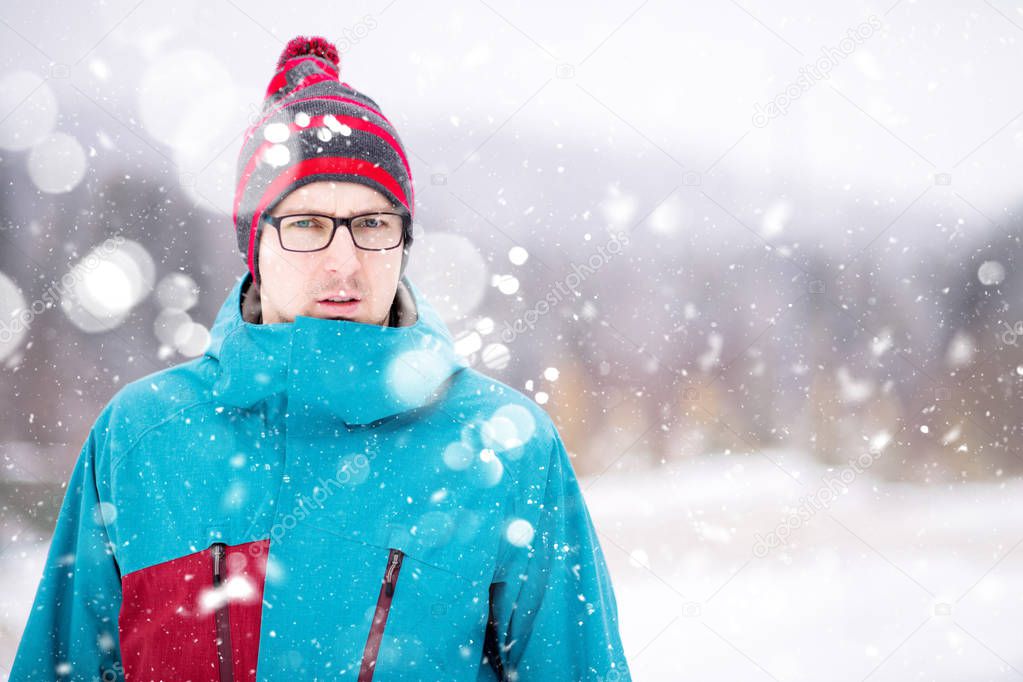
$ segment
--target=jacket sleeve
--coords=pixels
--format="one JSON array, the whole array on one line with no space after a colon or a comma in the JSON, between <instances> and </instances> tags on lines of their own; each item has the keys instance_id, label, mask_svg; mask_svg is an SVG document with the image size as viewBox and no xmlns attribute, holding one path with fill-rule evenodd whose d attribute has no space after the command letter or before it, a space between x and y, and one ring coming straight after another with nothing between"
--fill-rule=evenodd
<instances>
[{"instance_id":1,"label":"jacket sleeve","mask_svg":"<svg viewBox=\"0 0 1023 682\"><path fill-rule=\"evenodd\" d=\"M556 431L546 470L546 482L529 491L515 508L536 510L510 522L505 529L498 569L491 587L490 663L500 677L520 680L594 680L620 682L631 679L620 638L616 601L598 537L564 445Z\"/></svg>"},{"instance_id":2,"label":"jacket sleeve","mask_svg":"<svg viewBox=\"0 0 1023 682\"><path fill-rule=\"evenodd\" d=\"M97 441L94 427L84 445L73 470L58 518L32 609L10 673L10 680L123 680L123 668L120 662L118 619L121 601L120 575L108 537L107 524L113 520L114 508L107 503L100 504L96 473Z\"/></svg>"}]
</instances>

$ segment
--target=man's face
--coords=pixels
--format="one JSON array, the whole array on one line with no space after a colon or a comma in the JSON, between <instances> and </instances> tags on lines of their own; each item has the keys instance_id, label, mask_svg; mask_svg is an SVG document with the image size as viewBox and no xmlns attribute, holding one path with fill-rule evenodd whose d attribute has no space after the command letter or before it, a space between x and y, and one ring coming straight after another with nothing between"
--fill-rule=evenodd
<instances>
[{"instance_id":1,"label":"man's face","mask_svg":"<svg viewBox=\"0 0 1023 682\"><path fill-rule=\"evenodd\" d=\"M342 226L338 228L329 246L321 251L297 252L282 249L277 230L269 224L264 224L259 249L260 296L264 323L293 322L297 315L330 319L342 319L385 326L396 293L403 250L401 246L385 251L369 251L355 247L350 232ZM269 213L274 216L308 213L345 217L377 211L396 211L395 207L380 192L359 183L319 181L302 186L289 194ZM358 302L342 304L326 302L330 298L355 297Z\"/></svg>"}]
</instances>

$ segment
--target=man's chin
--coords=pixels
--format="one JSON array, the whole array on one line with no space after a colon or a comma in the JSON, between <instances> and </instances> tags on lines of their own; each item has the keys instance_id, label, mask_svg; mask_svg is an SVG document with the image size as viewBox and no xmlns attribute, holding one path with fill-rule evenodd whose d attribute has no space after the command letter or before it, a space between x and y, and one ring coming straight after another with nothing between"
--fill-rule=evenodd
<instances>
[{"instance_id":1,"label":"man's chin","mask_svg":"<svg viewBox=\"0 0 1023 682\"><path fill-rule=\"evenodd\" d=\"M345 315L333 314L328 311L322 311L314 310L301 313L299 314L309 317L320 319L336 321L342 321L353 322L363 324L380 324L368 319L361 315Z\"/></svg>"},{"instance_id":2,"label":"man's chin","mask_svg":"<svg viewBox=\"0 0 1023 682\"><path fill-rule=\"evenodd\" d=\"M363 322L358 317L341 315L319 312L302 313L309 317L328 320L342 321Z\"/></svg>"}]
</instances>

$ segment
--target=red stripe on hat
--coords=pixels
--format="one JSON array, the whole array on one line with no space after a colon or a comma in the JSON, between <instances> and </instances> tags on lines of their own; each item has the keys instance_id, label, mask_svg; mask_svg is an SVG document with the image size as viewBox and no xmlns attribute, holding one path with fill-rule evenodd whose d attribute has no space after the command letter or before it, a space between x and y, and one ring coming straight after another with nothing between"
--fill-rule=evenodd
<instances>
[{"instance_id":1,"label":"red stripe on hat","mask_svg":"<svg viewBox=\"0 0 1023 682\"><path fill-rule=\"evenodd\" d=\"M410 180L410 188L412 175L408 160L397 141L388 131L369 121L358 117L330 114L311 117L308 126L301 126L294 122L288 124L289 130L293 132L323 126L326 116L333 116L340 123L353 129L371 133L381 138L395 150L401 160ZM236 223L245 188L263 152L275 143L265 141L257 148L248 161L239 179L236 190L233 213L233 219Z\"/></svg>"},{"instance_id":2,"label":"red stripe on hat","mask_svg":"<svg viewBox=\"0 0 1023 682\"><path fill-rule=\"evenodd\" d=\"M408 208L409 203L399 183L389 174L378 166L365 160L347 157L317 157L306 159L288 168L278 175L264 192L259 201L251 222L247 259L250 272L255 276L254 250L258 221L270 203L294 182L300 178L321 173L349 173L362 175L381 184Z\"/></svg>"},{"instance_id":3,"label":"red stripe on hat","mask_svg":"<svg viewBox=\"0 0 1023 682\"><path fill-rule=\"evenodd\" d=\"M320 100L338 101L351 104L371 112L379 117L383 120L390 126L394 128L393 124L380 112L373 108L355 99L338 96L318 96L286 101L278 107L268 113L246 131L242 144L242 150L239 151L239 155L254 133L268 120L280 111L287 107L304 102Z\"/></svg>"}]
</instances>

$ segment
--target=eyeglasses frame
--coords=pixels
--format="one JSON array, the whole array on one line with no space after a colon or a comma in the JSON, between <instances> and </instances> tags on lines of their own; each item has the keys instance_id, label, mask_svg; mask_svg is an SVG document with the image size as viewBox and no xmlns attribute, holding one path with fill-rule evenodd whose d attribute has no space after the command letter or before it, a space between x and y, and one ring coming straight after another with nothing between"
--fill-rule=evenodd
<instances>
[{"instance_id":1,"label":"eyeglasses frame","mask_svg":"<svg viewBox=\"0 0 1023 682\"><path fill-rule=\"evenodd\" d=\"M372 211L351 216L346 218L308 212L287 214L281 216L263 215L262 219L275 228L278 235L278 242L283 250L296 253L312 253L327 249L331 245L339 227L343 225L348 230L354 246L361 250L375 252L389 251L402 246L405 242L406 235L411 229L412 217L407 212L395 211ZM280 229L281 221L287 218L304 216L325 218L331 220L333 224L332 230L329 238L324 246L317 249L305 250L290 249L284 246ZM396 245L384 248L368 248L360 246L355 239L350 223L356 219L374 215L390 215L399 216L402 220L402 231L401 238Z\"/></svg>"}]
</instances>

